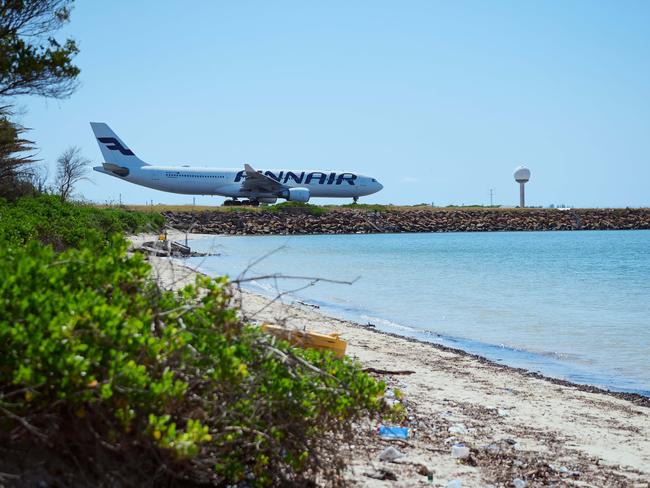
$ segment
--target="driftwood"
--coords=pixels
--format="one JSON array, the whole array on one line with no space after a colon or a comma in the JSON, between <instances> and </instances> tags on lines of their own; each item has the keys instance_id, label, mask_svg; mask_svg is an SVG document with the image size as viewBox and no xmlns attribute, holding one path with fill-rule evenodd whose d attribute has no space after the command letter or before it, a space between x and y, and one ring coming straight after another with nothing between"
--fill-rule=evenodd
<instances>
[{"instance_id":1,"label":"driftwood","mask_svg":"<svg viewBox=\"0 0 650 488\"><path fill-rule=\"evenodd\" d=\"M370 373L380 374L385 375L408 375L416 373L414 372L416 371L406 370L397 370L393 371L389 370L379 369L378 369L370 367L363 369L363 372Z\"/></svg>"}]
</instances>

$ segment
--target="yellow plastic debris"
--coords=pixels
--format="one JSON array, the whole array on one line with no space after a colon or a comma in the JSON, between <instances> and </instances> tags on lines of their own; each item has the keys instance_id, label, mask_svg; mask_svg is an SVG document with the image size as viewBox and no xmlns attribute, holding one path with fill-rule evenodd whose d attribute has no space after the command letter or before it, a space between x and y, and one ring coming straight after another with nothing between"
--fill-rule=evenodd
<instances>
[{"instance_id":1,"label":"yellow plastic debris","mask_svg":"<svg viewBox=\"0 0 650 488\"><path fill-rule=\"evenodd\" d=\"M339 358L343 357L345 354L347 342L339 338L340 333L323 334L311 331L304 331L292 329L288 329L277 325L269 324L263 324L261 327L264 331L284 340L295 346L320 350L328 350L332 352Z\"/></svg>"}]
</instances>

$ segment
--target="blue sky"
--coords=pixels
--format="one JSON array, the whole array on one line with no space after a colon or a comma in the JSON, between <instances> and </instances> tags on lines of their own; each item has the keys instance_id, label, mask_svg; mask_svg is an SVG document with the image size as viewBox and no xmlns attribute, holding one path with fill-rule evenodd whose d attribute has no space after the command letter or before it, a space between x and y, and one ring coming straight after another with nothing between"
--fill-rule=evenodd
<instances>
[{"instance_id":1,"label":"blue sky","mask_svg":"<svg viewBox=\"0 0 650 488\"><path fill-rule=\"evenodd\" d=\"M40 148L39 157L51 166L63 149L75 144L96 164L101 157L87 122L106 121L144 161L239 168L245 161L260 169L276 167L354 170L377 177L385 189L361 201L400 204L433 202L437 205L489 203L489 188L495 189L495 203L517 205L519 192L511 172L522 162L531 168L532 176L527 188L528 205L566 204L573 206L650 206L650 2L640 1L437 2L431 1L381 2L375 1L287 2L245 1L192 3L148 1L78 2L62 36L71 35L80 43L81 88L68 100L58 101L31 97L15 100L25 111L22 119ZM141 188L92 172L92 182L80 184L79 193L96 202L114 201L176 203L192 202L190 197ZM219 197L197 197L197 203L221 203Z\"/></svg>"}]
</instances>

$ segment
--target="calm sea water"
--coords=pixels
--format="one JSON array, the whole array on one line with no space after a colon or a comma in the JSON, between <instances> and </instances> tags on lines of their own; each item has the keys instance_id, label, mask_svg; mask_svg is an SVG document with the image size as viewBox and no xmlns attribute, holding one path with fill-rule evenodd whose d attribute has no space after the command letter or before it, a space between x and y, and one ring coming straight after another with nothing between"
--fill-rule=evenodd
<instances>
[{"instance_id":1,"label":"calm sea water","mask_svg":"<svg viewBox=\"0 0 650 488\"><path fill-rule=\"evenodd\" d=\"M190 259L190 264L210 274L252 277L277 273L355 281L352 285L320 283L289 295L293 299L319 304L326 312L363 323L373 323L380 329L467 350L506 364L581 383L592 384L617 390L638 392L650 396L650 231L405 234L245 237L217 237L193 241L194 249L219 251L220 256ZM248 284L250 290L270 294L305 286L304 280L254 280Z\"/></svg>"}]
</instances>

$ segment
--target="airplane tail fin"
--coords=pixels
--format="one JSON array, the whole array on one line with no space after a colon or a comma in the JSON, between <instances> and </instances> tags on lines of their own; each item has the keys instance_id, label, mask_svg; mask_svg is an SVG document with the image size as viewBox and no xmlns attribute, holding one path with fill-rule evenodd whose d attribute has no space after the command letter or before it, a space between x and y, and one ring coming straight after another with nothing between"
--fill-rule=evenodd
<instances>
[{"instance_id":1,"label":"airplane tail fin","mask_svg":"<svg viewBox=\"0 0 650 488\"><path fill-rule=\"evenodd\" d=\"M144 166L148 166L148 164L139 159L126 145L110 128L107 124L103 123L91 122L90 124L98 143L105 162L111 165L116 165L131 168Z\"/></svg>"}]
</instances>

